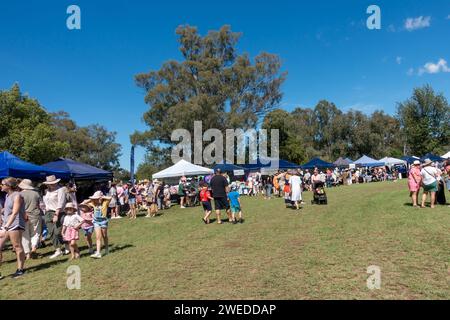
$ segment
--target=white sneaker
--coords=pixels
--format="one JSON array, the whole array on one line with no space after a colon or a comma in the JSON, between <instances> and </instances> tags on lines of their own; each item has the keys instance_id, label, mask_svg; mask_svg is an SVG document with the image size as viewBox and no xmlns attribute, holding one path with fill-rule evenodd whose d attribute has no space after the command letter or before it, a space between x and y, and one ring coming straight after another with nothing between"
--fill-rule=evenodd
<instances>
[{"instance_id":1,"label":"white sneaker","mask_svg":"<svg viewBox=\"0 0 450 320\"><path fill-rule=\"evenodd\" d=\"M65 249L64 254L65 255L69 255L70 254L70 250Z\"/></svg>"},{"instance_id":2,"label":"white sneaker","mask_svg":"<svg viewBox=\"0 0 450 320\"><path fill-rule=\"evenodd\" d=\"M187 208L183 206L179 207L182 209L186 209Z\"/></svg>"},{"instance_id":3,"label":"white sneaker","mask_svg":"<svg viewBox=\"0 0 450 320\"><path fill-rule=\"evenodd\" d=\"M102 258L102 255L100 253L96 253L90 256L91 258L100 259Z\"/></svg>"},{"instance_id":4,"label":"white sneaker","mask_svg":"<svg viewBox=\"0 0 450 320\"><path fill-rule=\"evenodd\" d=\"M62 250L56 250L54 254L51 256L50 255L50 259L54 259L64 254L60 251Z\"/></svg>"}]
</instances>

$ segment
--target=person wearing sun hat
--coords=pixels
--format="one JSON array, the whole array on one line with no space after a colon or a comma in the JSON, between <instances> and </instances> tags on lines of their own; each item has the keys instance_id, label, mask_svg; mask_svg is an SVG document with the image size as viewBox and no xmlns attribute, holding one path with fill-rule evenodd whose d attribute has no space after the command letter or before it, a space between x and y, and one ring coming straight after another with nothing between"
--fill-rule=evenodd
<instances>
[{"instance_id":1,"label":"person wearing sun hat","mask_svg":"<svg viewBox=\"0 0 450 320\"><path fill-rule=\"evenodd\" d=\"M414 161L413 165L409 171L408 178L408 187L410 192L410 196L412 200L413 206L413 207L418 208L418 196L420 189L422 181L421 168L420 169L421 164L419 160L415 160L417 161Z\"/></svg>"},{"instance_id":2,"label":"person wearing sun hat","mask_svg":"<svg viewBox=\"0 0 450 320\"><path fill-rule=\"evenodd\" d=\"M39 194L34 187L31 180L27 179L23 179L18 186L21 191L21 194L24 200L25 206L26 221L26 225L25 230L22 235L22 242L27 260L37 258L37 249L39 242L41 233L42 225L41 213L40 204L41 198Z\"/></svg>"},{"instance_id":3,"label":"person wearing sun hat","mask_svg":"<svg viewBox=\"0 0 450 320\"><path fill-rule=\"evenodd\" d=\"M422 183L424 191L422 198L422 202L421 207L425 209L425 203L429 194L431 194L431 209L435 208L436 198L436 194L438 190L438 184L437 179L438 173L436 167L432 166L433 162L429 159L426 159L423 164L421 172L422 178Z\"/></svg>"},{"instance_id":4,"label":"person wearing sun hat","mask_svg":"<svg viewBox=\"0 0 450 320\"><path fill-rule=\"evenodd\" d=\"M65 241L69 243L71 254L70 260L76 259L80 259L80 253L77 244L78 239L79 241L79 229L83 222L83 218L77 214L78 208L72 202L68 202L65 208L66 215L63 222L63 226L62 233Z\"/></svg>"},{"instance_id":5,"label":"person wearing sun hat","mask_svg":"<svg viewBox=\"0 0 450 320\"><path fill-rule=\"evenodd\" d=\"M46 176L46 181L42 183L47 187L47 192L43 198L46 210L44 218L48 232L48 236L51 240L55 249L55 253L49 259L54 259L64 254L62 250L64 243L62 235L62 225L64 218L64 212L67 202L66 189L59 184L60 180L55 176ZM66 252L68 255L69 251L66 247Z\"/></svg>"},{"instance_id":6,"label":"person wearing sun hat","mask_svg":"<svg viewBox=\"0 0 450 320\"><path fill-rule=\"evenodd\" d=\"M94 254L93 249L92 236L94 232L94 225L93 221L94 219L94 215L93 208L87 204L90 200L87 200L78 205L79 211L80 211L80 215L83 220L83 222L81 226L81 230L83 230L84 235L88 244L89 255L90 254Z\"/></svg>"},{"instance_id":7,"label":"person wearing sun hat","mask_svg":"<svg viewBox=\"0 0 450 320\"><path fill-rule=\"evenodd\" d=\"M105 255L109 254L108 233L107 234L108 226L108 208L112 197L105 197L101 191L97 191L89 199L85 204L89 205L93 209L94 215L93 223L94 225L96 236L96 253L90 256L97 259L102 258L101 252L102 242L102 238L104 243L105 249Z\"/></svg>"}]
</instances>

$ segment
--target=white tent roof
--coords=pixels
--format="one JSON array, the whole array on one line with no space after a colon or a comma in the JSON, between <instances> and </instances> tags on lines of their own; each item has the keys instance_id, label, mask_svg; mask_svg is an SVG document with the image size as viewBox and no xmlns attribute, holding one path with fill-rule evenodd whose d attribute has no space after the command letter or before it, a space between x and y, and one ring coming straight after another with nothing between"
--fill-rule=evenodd
<instances>
[{"instance_id":1,"label":"white tent roof","mask_svg":"<svg viewBox=\"0 0 450 320\"><path fill-rule=\"evenodd\" d=\"M160 179L178 177L185 176L208 175L213 173L214 170L203 167L195 165L185 160L180 160L177 164L162 171L153 175L153 179Z\"/></svg>"},{"instance_id":2,"label":"white tent roof","mask_svg":"<svg viewBox=\"0 0 450 320\"><path fill-rule=\"evenodd\" d=\"M450 152L448 152L448 153L442 156L442 158L446 159L450 158Z\"/></svg>"},{"instance_id":3,"label":"white tent roof","mask_svg":"<svg viewBox=\"0 0 450 320\"><path fill-rule=\"evenodd\" d=\"M385 158L379 160L380 162L384 162L385 164L385 165L389 166L401 164L406 164L407 162L403 160L389 157L385 157Z\"/></svg>"}]
</instances>

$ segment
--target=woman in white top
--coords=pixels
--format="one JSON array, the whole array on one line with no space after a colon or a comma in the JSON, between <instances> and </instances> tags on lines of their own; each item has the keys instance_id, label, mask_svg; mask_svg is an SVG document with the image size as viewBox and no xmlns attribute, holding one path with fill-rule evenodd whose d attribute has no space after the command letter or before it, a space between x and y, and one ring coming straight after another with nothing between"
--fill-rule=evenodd
<instances>
[{"instance_id":1,"label":"woman in white top","mask_svg":"<svg viewBox=\"0 0 450 320\"><path fill-rule=\"evenodd\" d=\"M301 209L299 205L302 200L301 187L301 179L298 175L297 172L294 171L292 176L290 177L289 182L289 183L291 187L291 201L294 202L296 209L298 210Z\"/></svg>"},{"instance_id":2,"label":"woman in white top","mask_svg":"<svg viewBox=\"0 0 450 320\"><path fill-rule=\"evenodd\" d=\"M421 173L422 177L422 181L424 192L422 197L422 201L421 208L425 208L425 203L427 199L429 192L431 195L431 208L434 209L436 201L436 193L438 189L437 179L438 173L436 168L432 166L432 160L426 159L422 167Z\"/></svg>"}]
</instances>

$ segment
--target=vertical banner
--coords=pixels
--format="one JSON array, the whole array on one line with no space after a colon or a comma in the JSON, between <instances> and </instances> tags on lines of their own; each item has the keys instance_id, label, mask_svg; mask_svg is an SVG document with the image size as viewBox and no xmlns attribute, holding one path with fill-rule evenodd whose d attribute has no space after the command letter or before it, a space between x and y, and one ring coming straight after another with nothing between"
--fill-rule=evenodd
<instances>
[{"instance_id":1,"label":"vertical banner","mask_svg":"<svg viewBox=\"0 0 450 320\"><path fill-rule=\"evenodd\" d=\"M130 161L130 171L131 175L130 179L133 186L134 186L134 178L135 160L135 147L133 144L131 148Z\"/></svg>"}]
</instances>

